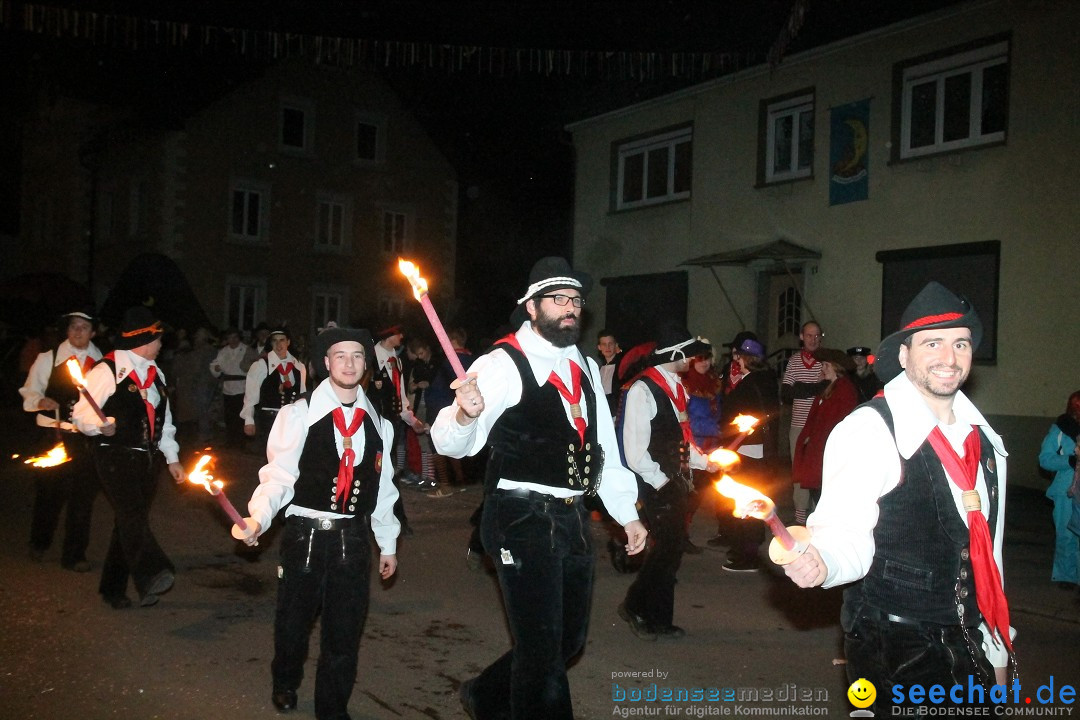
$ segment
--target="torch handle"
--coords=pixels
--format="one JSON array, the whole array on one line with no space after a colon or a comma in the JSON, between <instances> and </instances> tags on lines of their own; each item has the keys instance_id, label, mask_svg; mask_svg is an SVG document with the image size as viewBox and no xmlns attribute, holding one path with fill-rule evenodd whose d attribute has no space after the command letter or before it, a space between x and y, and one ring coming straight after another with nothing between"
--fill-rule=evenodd
<instances>
[{"instance_id":1,"label":"torch handle","mask_svg":"<svg viewBox=\"0 0 1080 720\"><path fill-rule=\"evenodd\" d=\"M88 404L100 420L102 425L108 424L108 420L101 408L86 389L85 387L79 386L79 391Z\"/></svg>"},{"instance_id":2,"label":"torch handle","mask_svg":"<svg viewBox=\"0 0 1080 720\"><path fill-rule=\"evenodd\" d=\"M440 319L437 314L427 293L420 296L421 305L446 357L452 368L457 379L462 381L466 379L466 373Z\"/></svg>"},{"instance_id":3,"label":"torch handle","mask_svg":"<svg viewBox=\"0 0 1080 720\"><path fill-rule=\"evenodd\" d=\"M229 518L242 530L247 530L247 525L245 521L222 491L218 490L217 492L212 493Z\"/></svg>"}]
</instances>

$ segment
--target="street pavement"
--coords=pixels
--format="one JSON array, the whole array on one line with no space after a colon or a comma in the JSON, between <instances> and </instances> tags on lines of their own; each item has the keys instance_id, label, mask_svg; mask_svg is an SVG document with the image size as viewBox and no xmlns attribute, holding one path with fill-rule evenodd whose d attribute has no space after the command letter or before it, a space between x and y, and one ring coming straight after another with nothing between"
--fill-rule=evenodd
<instances>
[{"instance_id":1,"label":"street pavement","mask_svg":"<svg viewBox=\"0 0 1080 720\"><path fill-rule=\"evenodd\" d=\"M0 718L170 719L274 718L269 673L277 564L275 533L269 533L254 551L232 542L224 514L204 490L162 478L151 525L178 568L175 587L155 607L113 611L95 592L111 528L112 512L103 497L97 498L90 555L95 570L81 575L59 568L57 542L40 565L28 559L27 541L34 472L9 457L27 446L23 418L4 412L0 441L0 508ZM840 717L849 714L839 628L840 591L798 590L778 572L729 573L721 571L725 551L711 548L683 559L676 599L676 622L688 631L680 641L642 641L615 614L632 576L616 572L606 556L606 529L599 521L592 526L598 562L588 645L569 672L576 717L648 716L693 717L796 714ZM403 490L414 535L401 539L398 575L388 584L373 578L371 608L360 652L360 672L349 709L354 719L464 718L456 688L510 646L494 575L466 568L469 517L481 499L476 485L443 499ZM1024 693L1041 713L1035 690L1053 679L1055 691L1080 681L1080 608L1075 591L1060 590L1049 581L1052 535L1048 502L1036 491L1010 487L1006 552L1006 577ZM221 451L219 472L233 501L241 510L257 481L258 457L238 451ZM733 702L708 697L670 702L633 702L639 694L698 688L733 691ZM314 718L313 686L319 639L315 631L295 719ZM701 547L715 531L710 495L694 520L691 537ZM1009 468L1011 478L1034 464L1021 459ZM190 468L193 448L185 449L184 459ZM782 518L791 512L780 497Z\"/></svg>"}]
</instances>

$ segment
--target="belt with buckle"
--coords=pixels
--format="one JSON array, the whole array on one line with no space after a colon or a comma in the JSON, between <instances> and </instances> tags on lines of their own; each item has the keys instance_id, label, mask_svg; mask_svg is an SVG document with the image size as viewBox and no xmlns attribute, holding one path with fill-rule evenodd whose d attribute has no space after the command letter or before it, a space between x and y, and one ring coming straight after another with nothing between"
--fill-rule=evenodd
<instances>
[{"instance_id":1,"label":"belt with buckle","mask_svg":"<svg viewBox=\"0 0 1080 720\"><path fill-rule=\"evenodd\" d=\"M298 524L305 528L321 531L340 530L351 526L360 520L367 519L362 516L358 516L339 518L315 518L297 515L288 517L288 521Z\"/></svg>"},{"instance_id":2,"label":"belt with buckle","mask_svg":"<svg viewBox=\"0 0 1080 720\"><path fill-rule=\"evenodd\" d=\"M572 505L577 501L581 499L582 495L574 495L566 497L560 497L523 488L496 488L494 492L501 495L548 502L560 501L567 505Z\"/></svg>"}]
</instances>

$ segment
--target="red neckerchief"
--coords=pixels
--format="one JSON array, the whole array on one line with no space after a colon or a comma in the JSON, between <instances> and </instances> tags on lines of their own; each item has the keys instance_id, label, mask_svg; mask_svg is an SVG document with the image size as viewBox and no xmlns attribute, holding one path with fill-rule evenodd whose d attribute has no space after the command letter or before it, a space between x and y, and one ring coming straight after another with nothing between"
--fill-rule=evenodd
<instances>
[{"instance_id":1,"label":"red neckerchief","mask_svg":"<svg viewBox=\"0 0 1080 720\"><path fill-rule=\"evenodd\" d=\"M662 389L673 404L677 412L677 416L685 442L692 445L693 441L687 410L687 398L682 383L677 382L675 393L670 387L667 381L657 368L651 367L641 373L651 379Z\"/></svg>"},{"instance_id":2,"label":"red neckerchief","mask_svg":"<svg viewBox=\"0 0 1080 720\"><path fill-rule=\"evenodd\" d=\"M996 633L1012 653L1012 646L1009 634L1010 623L1008 606L1003 590L999 572L993 556L993 547L987 522L981 511L980 499L974 488L981 456L981 446L979 434L973 427L964 442L964 457L960 457L941 431L940 427L935 427L928 439L949 476L956 485L963 490L963 505L967 513L970 543L970 557L974 573L977 605L992 633Z\"/></svg>"},{"instance_id":3,"label":"red neckerchief","mask_svg":"<svg viewBox=\"0 0 1080 720\"><path fill-rule=\"evenodd\" d=\"M549 376L549 382L555 387L570 406L571 416L578 433L583 448L586 429L586 423L580 406L581 392L581 367L571 359L569 363L571 374L571 386L569 390L560 377L553 370Z\"/></svg>"},{"instance_id":4,"label":"red neckerchief","mask_svg":"<svg viewBox=\"0 0 1080 720\"><path fill-rule=\"evenodd\" d=\"M149 424L149 434L151 439L154 439L155 429L155 408L149 401L147 395L147 391L154 381L156 377L156 366L150 364L145 382L140 381L138 374L134 369L131 371L130 376L139 389L146 408Z\"/></svg>"},{"instance_id":5,"label":"red neckerchief","mask_svg":"<svg viewBox=\"0 0 1080 720\"><path fill-rule=\"evenodd\" d=\"M282 379L282 386L285 388L292 388L292 383L291 374L294 368L294 364L290 362L286 364L282 363L277 366L277 370Z\"/></svg>"},{"instance_id":6,"label":"red neckerchief","mask_svg":"<svg viewBox=\"0 0 1080 720\"><path fill-rule=\"evenodd\" d=\"M801 359L803 364L806 369L812 368L814 364L818 362L812 353L802 350L800 353Z\"/></svg>"},{"instance_id":7,"label":"red neckerchief","mask_svg":"<svg viewBox=\"0 0 1080 720\"><path fill-rule=\"evenodd\" d=\"M730 391L743 379L744 375L741 365L737 360L733 359L729 366L727 378L727 386L725 389L725 393Z\"/></svg>"},{"instance_id":8,"label":"red neckerchief","mask_svg":"<svg viewBox=\"0 0 1080 720\"><path fill-rule=\"evenodd\" d=\"M400 384L401 372L398 364L397 357L391 356L386 361L391 371L391 377L394 388L395 394L400 394Z\"/></svg>"},{"instance_id":9,"label":"red neckerchief","mask_svg":"<svg viewBox=\"0 0 1080 720\"><path fill-rule=\"evenodd\" d=\"M82 363L82 371L85 376L92 368L96 362L88 353ZM73 355L72 358L78 358Z\"/></svg>"},{"instance_id":10,"label":"red neckerchief","mask_svg":"<svg viewBox=\"0 0 1080 720\"><path fill-rule=\"evenodd\" d=\"M343 496L347 491L352 482L353 471L356 454L352 447L352 437L359 428L366 414L364 410L356 407L351 423L346 427L342 407L337 407L332 411L334 426L343 437L343 453L340 459L336 485L335 498L339 501L343 501Z\"/></svg>"}]
</instances>

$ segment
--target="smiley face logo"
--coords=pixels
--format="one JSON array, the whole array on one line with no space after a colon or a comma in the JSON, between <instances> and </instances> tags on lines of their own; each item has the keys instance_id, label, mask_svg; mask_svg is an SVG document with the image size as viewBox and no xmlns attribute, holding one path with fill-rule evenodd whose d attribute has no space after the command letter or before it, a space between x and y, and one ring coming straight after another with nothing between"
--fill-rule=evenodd
<instances>
[{"instance_id":1,"label":"smiley face logo","mask_svg":"<svg viewBox=\"0 0 1080 720\"><path fill-rule=\"evenodd\" d=\"M876 700L876 689L874 685L864 678L859 678L848 688L847 695L850 702L853 706L860 709L869 707Z\"/></svg>"}]
</instances>

